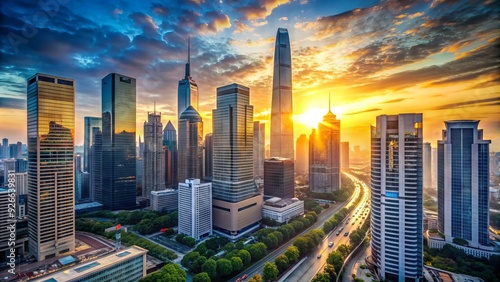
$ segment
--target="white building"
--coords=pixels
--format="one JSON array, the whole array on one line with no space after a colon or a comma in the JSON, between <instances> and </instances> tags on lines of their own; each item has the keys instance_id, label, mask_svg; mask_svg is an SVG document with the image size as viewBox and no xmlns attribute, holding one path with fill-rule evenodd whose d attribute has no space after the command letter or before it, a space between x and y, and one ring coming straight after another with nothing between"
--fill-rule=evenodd
<instances>
[{"instance_id":1,"label":"white building","mask_svg":"<svg viewBox=\"0 0 500 282\"><path fill-rule=\"evenodd\" d=\"M268 218L275 220L280 223L288 222L291 219L304 214L304 202L299 200L296 198L286 199L282 199L277 197L273 197L273 198L266 200L263 205L262 214L263 217Z\"/></svg>"},{"instance_id":2,"label":"white building","mask_svg":"<svg viewBox=\"0 0 500 282\"><path fill-rule=\"evenodd\" d=\"M178 208L178 190L176 189L164 189L166 190L155 191L151 191L151 209L157 211L170 211L177 210Z\"/></svg>"},{"instance_id":3,"label":"white building","mask_svg":"<svg viewBox=\"0 0 500 282\"><path fill-rule=\"evenodd\" d=\"M212 183L200 183L200 179L195 179L191 178L185 180L185 183L179 183L178 197L178 234L185 234L198 240L203 237L212 235Z\"/></svg>"}]
</instances>

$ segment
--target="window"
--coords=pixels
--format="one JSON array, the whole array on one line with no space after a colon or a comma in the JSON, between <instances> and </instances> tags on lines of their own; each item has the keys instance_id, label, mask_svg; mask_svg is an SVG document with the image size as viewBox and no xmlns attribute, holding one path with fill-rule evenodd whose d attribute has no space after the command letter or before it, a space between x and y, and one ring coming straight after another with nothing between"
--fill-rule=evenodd
<instances>
[{"instance_id":1,"label":"window","mask_svg":"<svg viewBox=\"0 0 500 282\"><path fill-rule=\"evenodd\" d=\"M73 86L73 81L66 80L62 79L58 79L58 84L69 85L69 86Z\"/></svg>"}]
</instances>

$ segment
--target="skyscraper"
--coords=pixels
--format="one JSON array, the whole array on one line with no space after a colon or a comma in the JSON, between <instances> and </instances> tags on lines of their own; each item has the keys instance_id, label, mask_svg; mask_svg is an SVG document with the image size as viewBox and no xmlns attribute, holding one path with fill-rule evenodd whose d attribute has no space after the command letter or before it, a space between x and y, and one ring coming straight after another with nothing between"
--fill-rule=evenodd
<instances>
[{"instance_id":1,"label":"skyscraper","mask_svg":"<svg viewBox=\"0 0 500 282\"><path fill-rule=\"evenodd\" d=\"M90 171L91 157L90 148L92 147L93 133L96 132L93 128L98 128L98 130L102 130L102 118L100 117L84 117L84 153L83 158L84 162L83 171Z\"/></svg>"},{"instance_id":2,"label":"skyscraper","mask_svg":"<svg viewBox=\"0 0 500 282\"><path fill-rule=\"evenodd\" d=\"M176 130L170 120L169 120L167 124L164 129L163 136L163 145L165 149L165 184L167 188L176 187L177 185L178 162L177 141L177 134Z\"/></svg>"},{"instance_id":3,"label":"skyscraper","mask_svg":"<svg viewBox=\"0 0 500 282\"><path fill-rule=\"evenodd\" d=\"M185 67L185 77L179 81L178 86L178 112L179 120L181 114L191 105L197 112L199 108L198 99L198 87L196 83L192 78L190 72L190 41L188 41L188 61ZM184 181L183 179L179 181Z\"/></svg>"},{"instance_id":4,"label":"skyscraper","mask_svg":"<svg viewBox=\"0 0 500 282\"><path fill-rule=\"evenodd\" d=\"M213 110L213 135L214 143L213 178L212 182L214 229L228 236L235 238L242 232L254 226L262 217L262 196L257 194L253 176L253 162L249 161L253 156L253 106L249 104L250 93L249 88L238 84L233 84L217 88L217 108Z\"/></svg>"},{"instance_id":5,"label":"skyscraper","mask_svg":"<svg viewBox=\"0 0 500 282\"><path fill-rule=\"evenodd\" d=\"M371 127L371 224L372 238L371 242L372 258L378 269L379 276L385 280L410 281L420 281L423 277L423 248L422 219L423 215L422 192L422 114L401 114L397 115L381 115L376 118L376 127Z\"/></svg>"},{"instance_id":6,"label":"skyscraper","mask_svg":"<svg viewBox=\"0 0 500 282\"><path fill-rule=\"evenodd\" d=\"M323 193L328 193L341 189L340 162L340 122L329 108L328 113L323 117L323 121L318 124L318 130L314 130L310 136L309 141L309 187L312 192Z\"/></svg>"},{"instance_id":7,"label":"skyscraper","mask_svg":"<svg viewBox=\"0 0 500 282\"><path fill-rule=\"evenodd\" d=\"M8 138L3 138L2 141L2 157L5 158L9 158L9 145Z\"/></svg>"},{"instance_id":8,"label":"skyscraper","mask_svg":"<svg viewBox=\"0 0 500 282\"><path fill-rule=\"evenodd\" d=\"M102 79L102 181L102 200L105 209L115 210L136 208L136 149L135 145L136 135L136 79L115 73L111 73Z\"/></svg>"},{"instance_id":9,"label":"skyscraper","mask_svg":"<svg viewBox=\"0 0 500 282\"><path fill-rule=\"evenodd\" d=\"M163 127L161 121L161 113L157 113L155 111L152 113L148 113L148 122L144 122L144 141L143 174L143 188L142 197L151 198L151 191L158 191L165 188L165 159L163 147Z\"/></svg>"},{"instance_id":10,"label":"skyscraper","mask_svg":"<svg viewBox=\"0 0 500 282\"><path fill-rule=\"evenodd\" d=\"M82 174L81 176L82 170L82 158L81 154L75 154L74 157L74 179L75 197L75 201L78 202L81 200L83 183L82 182Z\"/></svg>"},{"instance_id":11,"label":"skyscraper","mask_svg":"<svg viewBox=\"0 0 500 282\"><path fill-rule=\"evenodd\" d=\"M212 183L200 183L200 179L186 179L184 183L179 183L178 196L178 234L185 234L197 240L212 235Z\"/></svg>"},{"instance_id":12,"label":"skyscraper","mask_svg":"<svg viewBox=\"0 0 500 282\"><path fill-rule=\"evenodd\" d=\"M468 241L468 246L474 248L489 246L489 234L488 230L489 222L489 145L491 141L483 139L483 130L478 128L479 120L458 120L456 121L445 121L446 127L442 135L443 140L438 140L438 230L443 233L447 242L453 242L453 238L461 238Z\"/></svg>"},{"instance_id":13,"label":"skyscraper","mask_svg":"<svg viewBox=\"0 0 500 282\"><path fill-rule=\"evenodd\" d=\"M12 158L16 159L18 155L18 148L17 144L9 144L9 157Z\"/></svg>"},{"instance_id":14,"label":"skyscraper","mask_svg":"<svg viewBox=\"0 0 500 282\"><path fill-rule=\"evenodd\" d=\"M264 167L264 195L268 196L272 196L282 198L294 198L294 163L291 159L281 158L276 157L269 159L265 160Z\"/></svg>"},{"instance_id":15,"label":"skyscraper","mask_svg":"<svg viewBox=\"0 0 500 282\"><path fill-rule=\"evenodd\" d=\"M17 149L17 155L15 157L16 159L20 159L22 158L23 150L23 146L21 145L24 145L20 142L18 142L16 143Z\"/></svg>"},{"instance_id":16,"label":"skyscraper","mask_svg":"<svg viewBox=\"0 0 500 282\"><path fill-rule=\"evenodd\" d=\"M264 174L265 147L265 123L260 123L259 121L255 121L253 125L253 154L254 174L254 178L263 178Z\"/></svg>"},{"instance_id":17,"label":"skyscraper","mask_svg":"<svg viewBox=\"0 0 500 282\"><path fill-rule=\"evenodd\" d=\"M91 161L90 166L90 197L92 201L96 201L103 204L102 193L102 157L103 153L102 144L102 131L97 128L93 128L92 145L90 149L90 157Z\"/></svg>"},{"instance_id":18,"label":"skyscraper","mask_svg":"<svg viewBox=\"0 0 500 282\"><path fill-rule=\"evenodd\" d=\"M349 169L349 152L350 154L349 142L341 142L341 169Z\"/></svg>"},{"instance_id":19,"label":"skyscraper","mask_svg":"<svg viewBox=\"0 0 500 282\"><path fill-rule=\"evenodd\" d=\"M305 134L301 134L299 138L297 139L296 144L296 149L295 168L295 172L302 174L304 174L308 173L309 163L309 140Z\"/></svg>"},{"instance_id":20,"label":"skyscraper","mask_svg":"<svg viewBox=\"0 0 500 282\"><path fill-rule=\"evenodd\" d=\"M431 188L432 186L432 174L431 170L432 164L431 160L432 156L431 151L431 145L429 142L425 142L424 144L423 142L423 162L422 160L423 166L423 187L426 188Z\"/></svg>"},{"instance_id":21,"label":"skyscraper","mask_svg":"<svg viewBox=\"0 0 500 282\"><path fill-rule=\"evenodd\" d=\"M28 79L27 83L28 157L28 218L29 250L39 261L69 252L75 249L74 204L74 167L73 163L74 143L74 101L75 95L74 80L38 73Z\"/></svg>"},{"instance_id":22,"label":"skyscraper","mask_svg":"<svg viewBox=\"0 0 500 282\"><path fill-rule=\"evenodd\" d=\"M205 142L204 140L205 148L205 156L204 160L205 164L204 169L204 173L205 179L210 180L212 179L213 175L213 136L211 133L205 135Z\"/></svg>"},{"instance_id":23,"label":"skyscraper","mask_svg":"<svg viewBox=\"0 0 500 282\"><path fill-rule=\"evenodd\" d=\"M291 52L288 31L286 28L279 28L276 35L274 61L273 84L272 98L271 121L270 152L270 157L282 157L294 160L294 155L293 121L292 118L293 113L292 92Z\"/></svg>"},{"instance_id":24,"label":"skyscraper","mask_svg":"<svg viewBox=\"0 0 500 282\"><path fill-rule=\"evenodd\" d=\"M203 124L202 119L198 112L190 105L181 115L179 120L178 166L178 175L177 179L181 183L189 178L193 178L202 179L203 167Z\"/></svg>"}]
</instances>

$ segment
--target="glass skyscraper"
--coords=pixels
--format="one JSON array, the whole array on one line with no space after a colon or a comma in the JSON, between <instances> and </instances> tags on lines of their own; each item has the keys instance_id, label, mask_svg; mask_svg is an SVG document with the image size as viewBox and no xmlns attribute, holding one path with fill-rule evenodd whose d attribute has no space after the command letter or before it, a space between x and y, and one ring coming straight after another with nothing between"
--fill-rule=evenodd
<instances>
[{"instance_id":1,"label":"glass skyscraper","mask_svg":"<svg viewBox=\"0 0 500 282\"><path fill-rule=\"evenodd\" d=\"M270 150L270 157L279 157L288 158L294 161L294 149L293 126L292 80L291 61L291 53L289 36L287 28L279 28L276 35L274 61L273 83L272 96L271 123Z\"/></svg>"},{"instance_id":2,"label":"glass skyscraper","mask_svg":"<svg viewBox=\"0 0 500 282\"><path fill-rule=\"evenodd\" d=\"M442 134L442 140L438 141L438 230L443 233L447 242L453 242L454 237L468 240L468 246L474 248L489 247L489 234L488 230L489 222L489 145L491 141L483 139L483 130L478 128L479 120L457 120L455 121L445 121L446 127Z\"/></svg>"},{"instance_id":3,"label":"glass skyscraper","mask_svg":"<svg viewBox=\"0 0 500 282\"><path fill-rule=\"evenodd\" d=\"M84 162L83 171L87 171L86 172L90 171L91 156L90 149L92 145L93 135L93 133L97 131L93 128L98 128L98 130L102 130L102 118L100 117L84 117L84 153L83 158Z\"/></svg>"},{"instance_id":4,"label":"glass skyscraper","mask_svg":"<svg viewBox=\"0 0 500 282\"><path fill-rule=\"evenodd\" d=\"M178 162L177 141L177 133L175 128L170 120L169 120L163 131L163 145L165 149L165 184L167 188L176 187L177 185Z\"/></svg>"},{"instance_id":5,"label":"glass skyscraper","mask_svg":"<svg viewBox=\"0 0 500 282\"><path fill-rule=\"evenodd\" d=\"M74 165L73 161L74 147L74 125L75 121L74 108L75 89L74 80L38 73L28 79L27 87L28 181L28 220L29 250L39 261L75 250L74 206Z\"/></svg>"},{"instance_id":6,"label":"glass skyscraper","mask_svg":"<svg viewBox=\"0 0 500 282\"><path fill-rule=\"evenodd\" d=\"M184 79L180 80L178 84L178 117L191 105L197 112L199 108L198 99L198 87L196 83L192 78L190 74L190 43L188 40L188 61L185 67L185 75Z\"/></svg>"},{"instance_id":7,"label":"glass skyscraper","mask_svg":"<svg viewBox=\"0 0 500 282\"><path fill-rule=\"evenodd\" d=\"M400 114L398 115L381 115L376 118L376 127L371 127L371 206L372 212L370 226L372 234L371 246L373 263L377 266L380 277L386 280L403 282L408 281L421 281L423 277L423 238L422 169L422 114Z\"/></svg>"},{"instance_id":8,"label":"glass skyscraper","mask_svg":"<svg viewBox=\"0 0 500 282\"><path fill-rule=\"evenodd\" d=\"M148 113L148 121L144 123L144 146L143 169L143 187L142 196L150 199L152 191L157 191L165 189L165 159L163 147L163 127L161 121L161 113L154 112L152 113Z\"/></svg>"},{"instance_id":9,"label":"glass skyscraper","mask_svg":"<svg viewBox=\"0 0 500 282\"><path fill-rule=\"evenodd\" d=\"M115 73L111 73L102 79L102 195L102 202L105 209L115 210L136 208L136 149L135 145L136 131L136 79Z\"/></svg>"},{"instance_id":10,"label":"glass skyscraper","mask_svg":"<svg viewBox=\"0 0 500 282\"><path fill-rule=\"evenodd\" d=\"M203 124L202 119L198 112L190 105L180 116L179 124L178 145L178 182L183 184L186 179L191 178L202 179L203 173Z\"/></svg>"}]
</instances>

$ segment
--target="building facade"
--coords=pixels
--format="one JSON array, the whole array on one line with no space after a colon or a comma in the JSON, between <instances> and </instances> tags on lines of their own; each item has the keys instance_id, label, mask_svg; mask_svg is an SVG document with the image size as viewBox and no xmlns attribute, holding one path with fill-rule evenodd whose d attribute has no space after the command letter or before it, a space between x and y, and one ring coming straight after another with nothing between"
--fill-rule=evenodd
<instances>
[{"instance_id":1,"label":"building facade","mask_svg":"<svg viewBox=\"0 0 500 282\"><path fill-rule=\"evenodd\" d=\"M178 219L179 217L178 233L187 235L197 240L212 235L212 183L201 183L199 179L186 179L184 183L179 183L178 196Z\"/></svg>"},{"instance_id":2,"label":"building facade","mask_svg":"<svg viewBox=\"0 0 500 282\"><path fill-rule=\"evenodd\" d=\"M263 178L264 176L264 171L265 149L265 124L258 121L254 121L253 128L253 153L254 175L254 179Z\"/></svg>"},{"instance_id":3,"label":"building facade","mask_svg":"<svg viewBox=\"0 0 500 282\"><path fill-rule=\"evenodd\" d=\"M458 120L456 121L445 121L446 127L442 134L442 140L438 140L438 230L443 233L447 242L453 242L454 238L466 239L470 248L489 248L489 145L491 141L483 139L483 130L478 128L479 120Z\"/></svg>"},{"instance_id":4,"label":"building facade","mask_svg":"<svg viewBox=\"0 0 500 282\"><path fill-rule=\"evenodd\" d=\"M426 188L431 188L432 186L432 170L431 172L432 166L432 152L431 145L429 142L425 142L424 144L423 142L423 187Z\"/></svg>"},{"instance_id":5,"label":"building facade","mask_svg":"<svg viewBox=\"0 0 500 282\"><path fill-rule=\"evenodd\" d=\"M90 161L90 197L92 201L96 201L102 204L103 203L102 194L103 196L102 185L102 158L103 152L102 145L102 131L95 127L93 131L92 145L90 149L91 153L90 154L91 163Z\"/></svg>"},{"instance_id":6,"label":"building facade","mask_svg":"<svg viewBox=\"0 0 500 282\"><path fill-rule=\"evenodd\" d=\"M255 225L261 218L262 195L256 194L256 187L254 183L253 162L249 160L253 159L253 106L249 104L250 93L249 88L238 84L232 84L217 88L217 108L213 110L213 138L214 142L213 173L213 193L214 229L232 238L237 236L242 232Z\"/></svg>"},{"instance_id":7,"label":"building facade","mask_svg":"<svg viewBox=\"0 0 500 282\"><path fill-rule=\"evenodd\" d=\"M297 140L296 141L296 147L295 168L295 172L304 175L308 173L309 163L309 140L306 134L301 134Z\"/></svg>"},{"instance_id":8,"label":"building facade","mask_svg":"<svg viewBox=\"0 0 500 282\"><path fill-rule=\"evenodd\" d=\"M294 184L294 163L291 159L283 158L277 158L266 159L264 163L264 195L282 198L294 198L294 191L295 193Z\"/></svg>"},{"instance_id":9,"label":"building facade","mask_svg":"<svg viewBox=\"0 0 500 282\"><path fill-rule=\"evenodd\" d=\"M349 157L350 151L349 142L341 142L341 169L344 170L349 170Z\"/></svg>"},{"instance_id":10,"label":"building facade","mask_svg":"<svg viewBox=\"0 0 500 282\"><path fill-rule=\"evenodd\" d=\"M204 153L205 151L204 158L204 179L211 180L213 176L213 136L211 133L205 135L204 148Z\"/></svg>"},{"instance_id":11,"label":"building facade","mask_svg":"<svg viewBox=\"0 0 500 282\"><path fill-rule=\"evenodd\" d=\"M115 73L111 73L102 79L102 160L102 202L105 209L115 210L135 208L136 204L136 104L136 79Z\"/></svg>"},{"instance_id":12,"label":"building facade","mask_svg":"<svg viewBox=\"0 0 500 282\"><path fill-rule=\"evenodd\" d=\"M294 218L304 214L304 202L297 199L298 198L284 199L276 197L264 201L262 208L262 217L272 219L280 223L286 223L290 220Z\"/></svg>"},{"instance_id":13,"label":"building facade","mask_svg":"<svg viewBox=\"0 0 500 282\"><path fill-rule=\"evenodd\" d=\"M183 179L193 178L202 179L203 169L203 122L201 117L197 111L190 105L181 115L179 120L178 167L178 174L177 178L179 181Z\"/></svg>"},{"instance_id":14,"label":"building facade","mask_svg":"<svg viewBox=\"0 0 500 282\"><path fill-rule=\"evenodd\" d=\"M102 117L84 117L84 152L83 159L84 163L83 167L83 171L90 172L91 160L91 148L93 144L93 136L95 132L101 131L102 127Z\"/></svg>"},{"instance_id":15,"label":"building facade","mask_svg":"<svg viewBox=\"0 0 500 282\"><path fill-rule=\"evenodd\" d=\"M276 35L274 60L273 82L271 116L270 157L280 157L294 159L294 148L293 125L292 77L291 58L291 50L288 30L285 28L279 28Z\"/></svg>"},{"instance_id":16,"label":"building facade","mask_svg":"<svg viewBox=\"0 0 500 282\"><path fill-rule=\"evenodd\" d=\"M372 238L371 242L372 258L378 269L379 276L389 281L423 281L423 231L422 178L422 114L400 114L398 115L381 115L376 118L376 127L371 127L371 226Z\"/></svg>"},{"instance_id":17,"label":"building facade","mask_svg":"<svg viewBox=\"0 0 500 282\"><path fill-rule=\"evenodd\" d=\"M166 187L177 187L178 162L177 139L177 133L175 128L170 120L169 120L163 131L163 144L165 152L165 183Z\"/></svg>"},{"instance_id":18,"label":"building facade","mask_svg":"<svg viewBox=\"0 0 500 282\"><path fill-rule=\"evenodd\" d=\"M178 190L176 189L166 189L164 190L156 191L152 191L151 194L151 209L157 211L170 211L177 210L178 208Z\"/></svg>"},{"instance_id":19,"label":"building facade","mask_svg":"<svg viewBox=\"0 0 500 282\"><path fill-rule=\"evenodd\" d=\"M165 189L165 152L163 149L163 127L161 121L161 113L152 112L154 113L148 113L148 121L144 123L144 141L145 145L144 149L143 166L143 179L142 196L145 197L150 198L152 191L157 191Z\"/></svg>"},{"instance_id":20,"label":"building facade","mask_svg":"<svg viewBox=\"0 0 500 282\"><path fill-rule=\"evenodd\" d=\"M38 73L28 79L27 83L28 173L28 216L29 250L39 261L73 251L75 247L74 206L74 164L73 160L74 150L74 128L75 118L74 113L75 91L74 80Z\"/></svg>"},{"instance_id":21,"label":"building facade","mask_svg":"<svg viewBox=\"0 0 500 282\"><path fill-rule=\"evenodd\" d=\"M179 120L182 113L191 105L197 112L199 108L198 97L198 87L196 83L191 76L190 69L190 43L188 40L188 61L185 66L185 77L179 81L178 86L178 114Z\"/></svg>"}]
</instances>

